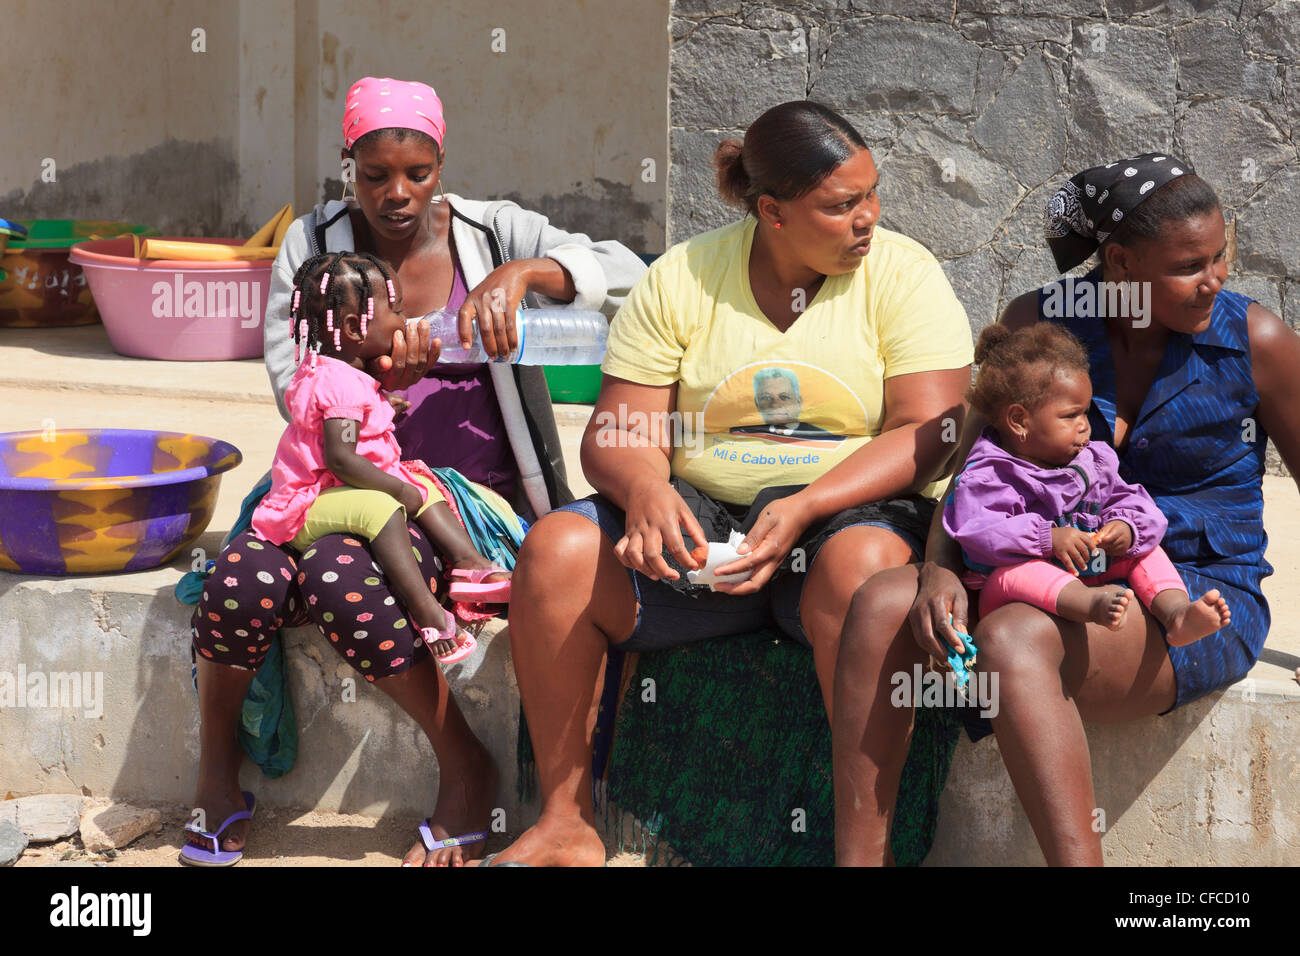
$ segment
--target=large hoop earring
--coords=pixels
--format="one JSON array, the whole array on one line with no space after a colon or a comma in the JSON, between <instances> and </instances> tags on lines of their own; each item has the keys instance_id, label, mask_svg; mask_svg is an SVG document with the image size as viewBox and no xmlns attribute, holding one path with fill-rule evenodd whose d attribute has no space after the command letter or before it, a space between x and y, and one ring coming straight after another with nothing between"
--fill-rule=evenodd
<instances>
[{"instance_id":1,"label":"large hoop earring","mask_svg":"<svg viewBox=\"0 0 1300 956\"><path fill-rule=\"evenodd\" d=\"M355 182L350 180L344 180L342 194L339 201L346 203L351 199L353 201L357 201L357 198L355 190ZM348 197L348 188L350 185L353 187L352 196Z\"/></svg>"},{"instance_id":2,"label":"large hoop earring","mask_svg":"<svg viewBox=\"0 0 1300 956\"><path fill-rule=\"evenodd\" d=\"M446 202L446 197L442 186L441 177L439 177L438 183L439 197L436 199L431 199L431 204L440 204Z\"/></svg>"}]
</instances>

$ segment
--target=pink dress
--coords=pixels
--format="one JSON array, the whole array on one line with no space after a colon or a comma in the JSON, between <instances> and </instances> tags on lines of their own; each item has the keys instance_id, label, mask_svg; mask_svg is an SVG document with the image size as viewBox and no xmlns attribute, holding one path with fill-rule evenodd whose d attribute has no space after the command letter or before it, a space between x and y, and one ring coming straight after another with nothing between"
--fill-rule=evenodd
<instances>
[{"instance_id":1,"label":"pink dress","mask_svg":"<svg viewBox=\"0 0 1300 956\"><path fill-rule=\"evenodd\" d=\"M272 487L255 510L250 524L257 535L273 544L283 544L293 539L304 524L308 510L322 491L342 485L325 464L323 424L330 417L359 421L356 452L387 473L420 487L422 499L427 499L427 490L415 479L414 463L404 464L393 428L394 409L380 393L379 382L368 374L334 358L321 355L314 370L308 360L301 364L285 393L286 406L293 420L280 439L272 469Z\"/></svg>"}]
</instances>

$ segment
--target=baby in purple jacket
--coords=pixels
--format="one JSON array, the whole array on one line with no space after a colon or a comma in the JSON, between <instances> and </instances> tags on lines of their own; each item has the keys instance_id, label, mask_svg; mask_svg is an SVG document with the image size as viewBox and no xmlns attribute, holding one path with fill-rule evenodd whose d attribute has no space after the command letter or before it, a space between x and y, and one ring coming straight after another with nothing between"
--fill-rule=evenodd
<instances>
[{"instance_id":1,"label":"baby in purple jacket","mask_svg":"<svg viewBox=\"0 0 1300 956\"><path fill-rule=\"evenodd\" d=\"M1227 603L1215 589L1192 602L1178 573L1159 544L1168 523L1146 490L1119 478L1117 453L1105 442L1091 443L1088 413L1092 398L1087 354L1071 333L1051 323L1042 322L1014 332L999 324L985 329L975 350L980 372L970 396L971 404L992 423L975 443L943 511L943 527L963 548L967 586L980 590L980 617L1011 601L1026 602L1074 622L1093 622L1119 630L1134 592L1165 628L1169 645L1186 645L1224 627L1231 619ZM1126 578L1133 590L1105 583Z\"/></svg>"}]
</instances>

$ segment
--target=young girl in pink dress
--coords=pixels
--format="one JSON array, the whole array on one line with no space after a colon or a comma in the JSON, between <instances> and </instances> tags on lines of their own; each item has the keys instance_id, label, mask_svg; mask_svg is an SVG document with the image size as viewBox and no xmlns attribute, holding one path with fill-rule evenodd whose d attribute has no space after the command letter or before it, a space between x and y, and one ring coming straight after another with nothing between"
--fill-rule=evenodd
<instances>
[{"instance_id":1,"label":"young girl in pink dress","mask_svg":"<svg viewBox=\"0 0 1300 956\"><path fill-rule=\"evenodd\" d=\"M1160 543L1168 523L1144 487L1121 480L1117 453L1105 442L1090 442L1088 413L1092 398L1087 355L1077 339L1059 326L1044 322L1013 332L1000 324L984 329L974 353L981 370L970 396L972 406L992 423L974 445L943 512L944 529L962 546L969 587L980 589L980 617L1011 601L1025 602L1074 622L1094 622L1115 629L1121 627L1133 593L1164 627L1169 645L1187 645L1227 625L1231 615L1218 590L1209 590L1194 602ZM1133 590L1105 582L1127 579Z\"/></svg>"},{"instance_id":2,"label":"young girl in pink dress","mask_svg":"<svg viewBox=\"0 0 1300 956\"><path fill-rule=\"evenodd\" d=\"M291 318L299 367L284 396L292 420L279 442L272 470L272 487L252 515L252 530L265 540L305 551L317 537L346 531L368 538L379 566L440 663L456 663L474 651L475 641L433 597L434 578L421 571L408 534L407 520L413 518L451 569L451 577L467 579L470 585L451 585L450 598L497 603L508 600L509 574L480 555L421 461L403 461L393 428L394 410L365 364L389 351L395 332L404 325L395 276L387 263L366 253L344 252L308 258L295 274Z\"/></svg>"}]
</instances>

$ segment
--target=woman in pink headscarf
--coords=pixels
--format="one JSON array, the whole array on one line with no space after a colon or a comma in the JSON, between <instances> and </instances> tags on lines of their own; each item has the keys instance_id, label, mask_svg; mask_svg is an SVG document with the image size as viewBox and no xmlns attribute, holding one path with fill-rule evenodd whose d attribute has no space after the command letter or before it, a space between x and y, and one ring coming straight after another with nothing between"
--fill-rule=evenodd
<instances>
[{"instance_id":1,"label":"woman in pink headscarf","mask_svg":"<svg viewBox=\"0 0 1300 956\"><path fill-rule=\"evenodd\" d=\"M476 321L488 354L505 354L517 345L515 313L522 301L534 306L567 303L612 314L645 266L621 244L563 232L512 202L480 202L442 194L445 126L441 100L423 83L367 76L348 92L343 121L344 180L355 169L355 202L328 201L291 225L275 263L265 323L265 360L281 415L288 419L283 396L295 369L289 316L293 273L311 255L348 250L375 254L397 270L406 316L420 316L439 308L458 310L464 336ZM404 865L456 865L480 855L498 782L493 760L466 724L446 681L400 605L372 569L365 541L338 534L319 539L303 554L267 544L245 531L232 534L207 579L193 622L201 718L201 755L195 804L211 827L187 831L187 861L224 866L237 861L245 846L251 797L238 789L241 750L235 733L248 689L281 627L314 624L349 665L395 701L425 731L439 762L437 805L404 860ZM411 320L377 368L398 414L396 432L404 457L458 469L465 477L498 491L530 520L571 499L542 369L508 365L436 365L439 349L425 324ZM434 567L434 553L413 523L412 542L426 568Z\"/></svg>"}]
</instances>

